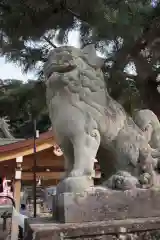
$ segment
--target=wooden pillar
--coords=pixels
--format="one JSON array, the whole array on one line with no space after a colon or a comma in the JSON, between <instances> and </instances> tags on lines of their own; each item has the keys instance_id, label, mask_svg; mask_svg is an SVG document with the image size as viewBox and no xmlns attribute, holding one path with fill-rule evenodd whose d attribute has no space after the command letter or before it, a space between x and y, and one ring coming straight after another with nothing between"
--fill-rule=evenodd
<instances>
[{"instance_id":1,"label":"wooden pillar","mask_svg":"<svg viewBox=\"0 0 160 240\"><path fill-rule=\"evenodd\" d=\"M15 178L14 189L14 193L15 207L18 213L20 211L20 207L21 193L21 183L22 167L23 157L17 157L16 160ZM11 240L18 240L18 235L19 231L18 226L14 221L14 217L12 213L12 221Z\"/></svg>"}]
</instances>

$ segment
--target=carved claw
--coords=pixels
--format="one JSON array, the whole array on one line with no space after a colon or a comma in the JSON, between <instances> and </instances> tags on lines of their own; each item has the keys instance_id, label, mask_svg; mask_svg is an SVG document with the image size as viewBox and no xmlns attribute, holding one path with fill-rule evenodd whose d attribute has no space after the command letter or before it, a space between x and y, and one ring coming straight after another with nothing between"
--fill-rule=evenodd
<instances>
[{"instance_id":1,"label":"carved claw","mask_svg":"<svg viewBox=\"0 0 160 240\"><path fill-rule=\"evenodd\" d=\"M139 181L142 186L142 188L147 188L151 186L152 182L152 176L148 173L144 173L140 175L139 180Z\"/></svg>"},{"instance_id":2,"label":"carved claw","mask_svg":"<svg viewBox=\"0 0 160 240\"><path fill-rule=\"evenodd\" d=\"M69 177L76 177L83 176L84 175L84 171L83 171L79 169L80 170L73 170L69 173Z\"/></svg>"},{"instance_id":3,"label":"carved claw","mask_svg":"<svg viewBox=\"0 0 160 240\"><path fill-rule=\"evenodd\" d=\"M77 177L84 176L88 176L92 177L94 172L92 169L92 171L87 169L82 169L84 170L78 169L77 170L73 170L69 173L69 177Z\"/></svg>"},{"instance_id":4,"label":"carved claw","mask_svg":"<svg viewBox=\"0 0 160 240\"><path fill-rule=\"evenodd\" d=\"M127 190L132 189L138 187L139 183L138 184L138 179L130 175L129 173L125 172L119 172L121 173L117 173L117 174L112 176L106 183L107 187L118 190Z\"/></svg>"}]
</instances>

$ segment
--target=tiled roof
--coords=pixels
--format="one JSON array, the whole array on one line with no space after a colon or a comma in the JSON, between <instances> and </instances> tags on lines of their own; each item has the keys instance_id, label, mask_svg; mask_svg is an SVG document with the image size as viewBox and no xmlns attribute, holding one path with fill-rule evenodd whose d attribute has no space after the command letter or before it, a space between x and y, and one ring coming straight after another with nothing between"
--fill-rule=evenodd
<instances>
[{"instance_id":1,"label":"tiled roof","mask_svg":"<svg viewBox=\"0 0 160 240\"><path fill-rule=\"evenodd\" d=\"M33 138L29 138L31 139L9 139L8 138L8 142L5 142L7 139L2 139L2 145L1 142L1 138L0 141L0 153L7 151L15 150L19 149L23 147L28 147L32 145L33 147ZM48 139L53 139L53 144L55 144L54 139L54 137L52 131L48 131L44 133L41 133L38 139L36 139L36 142L40 142L44 141Z\"/></svg>"},{"instance_id":2,"label":"tiled roof","mask_svg":"<svg viewBox=\"0 0 160 240\"><path fill-rule=\"evenodd\" d=\"M18 142L23 140L25 139L16 139L12 138L14 139L4 138L0 138L0 146L5 145L6 145Z\"/></svg>"}]
</instances>

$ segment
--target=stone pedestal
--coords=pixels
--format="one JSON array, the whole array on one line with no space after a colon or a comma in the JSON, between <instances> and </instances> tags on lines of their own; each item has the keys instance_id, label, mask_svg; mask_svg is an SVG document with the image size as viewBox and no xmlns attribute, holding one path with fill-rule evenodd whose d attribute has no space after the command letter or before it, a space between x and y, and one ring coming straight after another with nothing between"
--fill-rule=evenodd
<instances>
[{"instance_id":1,"label":"stone pedestal","mask_svg":"<svg viewBox=\"0 0 160 240\"><path fill-rule=\"evenodd\" d=\"M121 191L106 190L102 188L91 188L90 191L85 192L80 194L68 193L63 193L56 196L54 200L53 208L53 212L54 220L64 223L77 223L90 222L126 219L137 218L160 217L160 190L156 189L149 189L147 190L137 189L126 191L125 192Z\"/></svg>"},{"instance_id":2,"label":"stone pedestal","mask_svg":"<svg viewBox=\"0 0 160 240\"><path fill-rule=\"evenodd\" d=\"M129 240L160 240L160 218L137 218L135 219L118 220L98 222L78 223L62 224L52 223L45 219L30 219L26 220L25 227L25 233L24 240L66 240L64 239L71 240Z\"/></svg>"},{"instance_id":3,"label":"stone pedestal","mask_svg":"<svg viewBox=\"0 0 160 240\"><path fill-rule=\"evenodd\" d=\"M156 189L150 189L146 190L138 189L123 192L121 191L106 190L102 188L91 188L90 191L84 192L83 194L63 193L59 194L54 200L54 216L57 221L55 221L51 218L27 219L25 223L25 235L24 240L44 240L48 239L57 240L70 239L81 240L95 240L99 239L106 240L142 240L151 239L160 240L160 190Z\"/></svg>"},{"instance_id":4,"label":"stone pedestal","mask_svg":"<svg viewBox=\"0 0 160 240\"><path fill-rule=\"evenodd\" d=\"M90 187L94 186L93 179L92 177L88 176L81 176L79 177L69 177L65 178L59 182L59 183L56 188L56 191L58 195L62 193L69 193L67 192L73 193L77 193L85 191L85 189L89 189Z\"/></svg>"}]
</instances>

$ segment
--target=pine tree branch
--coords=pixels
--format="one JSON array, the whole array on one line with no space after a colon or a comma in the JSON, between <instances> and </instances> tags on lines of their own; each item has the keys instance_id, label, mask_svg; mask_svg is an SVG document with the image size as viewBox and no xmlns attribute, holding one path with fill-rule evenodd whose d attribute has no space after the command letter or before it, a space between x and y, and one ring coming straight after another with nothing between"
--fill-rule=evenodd
<instances>
[{"instance_id":1,"label":"pine tree branch","mask_svg":"<svg viewBox=\"0 0 160 240\"><path fill-rule=\"evenodd\" d=\"M43 39L50 45L54 48L57 48L57 46L50 41L49 38L48 38L45 36L43 36Z\"/></svg>"},{"instance_id":2,"label":"pine tree branch","mask_svg":"<svg viewBox=\"0 0 160 240\"><path fill-rule=\"evenodd\" d=\"M2 3L0 3L0 8L5 11L11 12L11 8L8 4Z\"/></svg>"},{"instance_id":3,"label":"pine tree branch","mask_svg":"<svg viewBox=\"0 0 160 240\"><path fill-rule=\"evenodd\" d=\"M130 57L136 58L140 51L146 47L147 47L148 42L153 41L155 37L156 33L155 35L153 34L157 29L158 26L159 28L159 22L160 18L159 15L159 11L157 11L157 7L153 12L151 16L147 17L149 18L144 27L144 29L142 34L140 38L139 37L132 47L130 43L130 47L131 46L126 53L123 59L123 57L119 57L115 67L119 64L121 64L122 58L124 62L125 63L127 62L127 58ZM124 45L121 49L119 55L123 55L124 53L125 43ZM159 4L156 6L160 5L160 2Z\"/></svg>"},{"instance_id":4,"label":"pine tree branch","mask_svg":"<svg viewBox=\"0 0 160 240\"><path fill-rule=\"evenodd\" d=\"M76 18L84 23L88 26L90 26L90 24L83 19L82 20L81 15L75 12L68 7L67 0L62 0L62 1L61 5L63 9L67 11L67 12L71 14Z\"/></svg>"}]
</instances>

